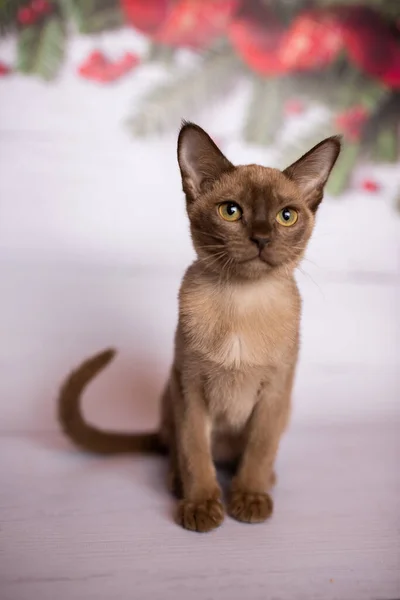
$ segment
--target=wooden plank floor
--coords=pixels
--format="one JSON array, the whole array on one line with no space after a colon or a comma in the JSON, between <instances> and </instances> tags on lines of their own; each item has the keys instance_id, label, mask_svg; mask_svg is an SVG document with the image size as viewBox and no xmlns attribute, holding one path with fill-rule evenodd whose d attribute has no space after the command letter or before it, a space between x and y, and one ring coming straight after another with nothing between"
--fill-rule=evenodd
<instances>
[{"instance_id":1,"label":"wooden plank floor","mask_svg":"<svg viewBox=\"0 0 400 600\"><path fill-rule=\"evenodd\" d=\"M165 488L165 463L157 458L98 459L78 453L60 436L54 416L56 391L64 375L83 357L112 343L121 351L116 360L85 393L85 412L95 423L122 429L143 429L156 425L158 396L168 366L175 315L175 293L179 274L153 272L121 274L98 271L80 273L37 267L33 272L15 266L3 269L1 326L0 481L0 587L2 600L119 598L158 599L244 598L386 600L399 597L400 522L399 497L400 490L398 384L398 338L387 336L387 357L383 346L375 353L367 346L378 325L383 329L395 321L400 289L393 284L378 286L376 292L346 283L323 283L324 306L335 299L336 309L330 309L331 329L339 331L352 316L352 305L363 303L370 320L347 336L347 355L341 342L333 339L330 347L314 351L322 310L304 311L304 350L296 387L293 421L282 446L278 466L279 481L274 493L276 509L273 518L264 525L246 526L227 518L222 527L208 536L181 531L173 522L173 502ZM311 303L320 294L305 284L304 293ZM164 299L160 304L154 290L163 288ZM360 347L358 358L350 356L355 343Z\"/></svg>"}]
</instances>

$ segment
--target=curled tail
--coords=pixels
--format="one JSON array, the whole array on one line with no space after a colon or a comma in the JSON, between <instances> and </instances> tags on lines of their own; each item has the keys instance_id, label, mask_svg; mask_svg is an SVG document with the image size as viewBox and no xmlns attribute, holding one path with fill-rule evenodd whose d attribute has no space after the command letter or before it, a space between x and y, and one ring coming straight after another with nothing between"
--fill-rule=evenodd
<instances>
[{"instance_id":1,"label":"curled tail","mask_svg":"<svg viewBox=\"0 0 400 600\"><path fill-rule=\"evenodd\" d=\"M164 449L160 441L158 433L149 433L127 434L102 431L84 421L81 411L81 395L86 387L95 376L109 364L115 355L115 351L110 349L104 351L97 355L88 359L69 375L62 386L58 401L58 419L65 434L78 446L85 450L98 454L107 455L129 453L163 453Z\"/></svg>"}]
</instances>

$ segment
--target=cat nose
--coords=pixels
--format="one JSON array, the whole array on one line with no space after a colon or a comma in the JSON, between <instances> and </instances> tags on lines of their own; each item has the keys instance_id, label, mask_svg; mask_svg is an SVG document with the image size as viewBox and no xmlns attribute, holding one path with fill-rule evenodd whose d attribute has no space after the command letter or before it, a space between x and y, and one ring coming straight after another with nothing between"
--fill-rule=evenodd
<instances>
[{"instance_id":1,"label":"cat nose","mask_svg":"<svg viewBox=\"0 0 400 600\"><path fill-rule=\"evenodd\" d=\"M265 237L257 235L254 235L249 239L257 245L260 251L269 243L270 239L267 237Z\"/></svg>"}]
</instances>

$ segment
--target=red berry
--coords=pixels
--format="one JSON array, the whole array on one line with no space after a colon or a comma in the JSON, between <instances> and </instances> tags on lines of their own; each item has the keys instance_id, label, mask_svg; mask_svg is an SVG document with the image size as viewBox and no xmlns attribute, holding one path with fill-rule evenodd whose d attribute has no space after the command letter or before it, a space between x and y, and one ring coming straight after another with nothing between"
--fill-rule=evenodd
<instances>
[{"instance_id":1,"label":"red berry","mask_svg":"<svg viewBox=\"0 0 400 600\"><path fill-rule=\"evenodd\" d=\"M92 79L97 77L98 73L104 69L109 63L104 55L101 51L96 50L89 54L86 60L78 67L78 71L79 75L88 79Z\"/></svg>"},{"instance_id":2,"label":"red berry","mask_svg":"<svg viewBox=\"0 0 400 600\"><path fill-rule=\"evenodd\" d=\"M0 76L3 76L9 74L11 70L8 66L1 62L0 63Z\"/></svg>"},{"instance_id":3,"label":"red berry","mask_svg":"<svg viewBox=\"0 0 400 600\"><path fill-rule=\"evenodd\" d=\"M130 52L126 52L124 56L117 62L121 64L122 64L128 69L130 69L136 66L140 61L138 56Z\"/></svg>"},{"instance_id":4,"label":"red berry","mask_svg":"<svg viewBox=\"0 0 400 600\"><path fill-rule=\"evenodd\" d=\"M109 63L108 62L105 56L102 52L98 50L94 50L94 51L90 53L87 59L86 63L94 66L94 65L98 66L99 65L104 66Z\"/></svg>"},{"instance_id":5,"label":"red berry","mask_svg":"<svg viewBox=\"0 0 400 600\"><path fill-rule=\"evenodd\" d=\"M371 192L375 192L379 191L380 187L378 183L376 181L369 179L365 179L362 183L362 188L366 191Z\"/></svg>"},{"instance_id":6,"label":"red berry","mask_svg":"<svg viewBox=\"0 0 400 600\"><path fill-rule=\"evenodd\" d=\"M105 81L109 82L114 81L122 77L125 73L125 68L122 64L118 63L115 63L107 65L103 71L103 76L104 74Z\"/></svg>"},{"instance_id":7,"label":"red berry","mask_svg":"<svg viewBox=\"0 0 400 600\"><path fill-rule=\"evenodd\" d=\"M34 10L33 10L29 7L23 7L18 10L17 17L19 24L24 25L29 25L35 23L36 21L37 16Z\"/></svg>"}]
</instances>

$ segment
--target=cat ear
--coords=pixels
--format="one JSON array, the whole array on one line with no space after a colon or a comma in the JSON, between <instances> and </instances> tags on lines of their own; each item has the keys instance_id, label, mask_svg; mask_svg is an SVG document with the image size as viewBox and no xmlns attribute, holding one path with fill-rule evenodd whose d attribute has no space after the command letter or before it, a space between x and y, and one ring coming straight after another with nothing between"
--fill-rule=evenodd
<instances>
[{"instance_id":1,"label":"cat ear","mask_svg":"<svg viewBox=\"0 0 400 600\"><path fill-rule=\"evenodd\" d=\"M283 171L286 176L297 184L306 200L312 210L316 210L322 199L323 193L323 189L327 181L331 171L339 155L341 148L341 136L332 136L324 140L315 146L298 160Z\"/></svg>"},{"instance_id":2,"label":"cat ear","mask_svg":"<svg viewBox=\"0 0 400 600\"><path fill-rule=\"evenodd\" d=\"M178 139L178 161L181 173L183 189L189 201L195 200L199 194L220 177L223 173L234 169L233 165L222 153L207 133L201 128L193 123L183 122Z\"/></svg>"}]
</instances>

